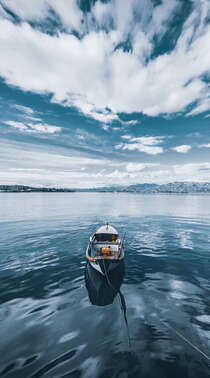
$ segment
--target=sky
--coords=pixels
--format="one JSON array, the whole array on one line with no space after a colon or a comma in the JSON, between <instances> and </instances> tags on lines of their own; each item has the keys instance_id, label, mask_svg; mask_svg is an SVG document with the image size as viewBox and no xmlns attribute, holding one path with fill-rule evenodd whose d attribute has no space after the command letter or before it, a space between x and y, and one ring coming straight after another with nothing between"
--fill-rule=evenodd
<instances>
[{"instance_id":1,"label":"sky","mask_svg":"<svg viewBox=\"0 0 210 378\"><path fill-rule=\"evenodd\" d=\"M176 181L191 181L210 182L210 2L206 0L64 0L0 0L0 184L13 184L39 186L82 188L143 183L166 183Z\"/></svg>"}]
</instances>

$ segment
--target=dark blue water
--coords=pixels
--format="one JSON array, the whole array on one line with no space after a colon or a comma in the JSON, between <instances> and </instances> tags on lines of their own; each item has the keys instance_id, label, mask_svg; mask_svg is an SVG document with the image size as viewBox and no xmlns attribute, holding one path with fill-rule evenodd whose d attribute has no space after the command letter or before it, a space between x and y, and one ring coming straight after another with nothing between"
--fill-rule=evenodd
<instances>
[{"instance_id":1,"label":"dark blue water","mask_svg":"<svg viewBox=\"0 0 210 378\"><path fill-rule=\"evenodd\" d=\"M116 377L124 378L129 377L154 378L183 377L210 378L210 196L110 194L98 193L0 193L0 200L0 304L0 376L20 378L31 377L99 377L103 378ZM119 302L117 296L112 305L104 306L91 305L84 280L85 268L85 251L89 237L96 228L106 221L112 223L120 232L122 236L126 232L125 276L121 289L126 301L131 347L129 347L126 328Z\"/></svg>"}]
</instances>

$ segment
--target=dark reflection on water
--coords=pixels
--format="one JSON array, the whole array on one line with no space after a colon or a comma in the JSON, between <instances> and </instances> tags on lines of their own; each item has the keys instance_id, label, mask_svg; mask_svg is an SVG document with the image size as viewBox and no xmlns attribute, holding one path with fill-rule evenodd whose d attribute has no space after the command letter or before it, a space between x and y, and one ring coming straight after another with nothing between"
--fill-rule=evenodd
<instances>
[{"instance_id":1,"label":"dark reflection on water","mask_svg":"<svg viewBox=\"0 0 210 378\"><path fill-rule=\"evenodd\" d=\"M101 306L105 306L113 303L114 300L120 291L120 288L122 284L124 276L124 261L122 260L117 263L115 268L110 271L108 269L109 266L107 261L104 262L105 267L102 264L102 269L103 275L93 268L90 263L87 263L85 271L85 282L89 297L90 301L93 305ZM104 268L107 270L104 273Z\"/></svg>"},{"instance_id":2,"label":"dark reflection on water","mask_svg":"<svg viewBox=\"0 0 210 378\"><path fill-rule=\"evenodd\" d=\"M0 249L0 278L1 282L0 301L0 320L1 324L0 347L0 376L11 377L122 377L146 377L150 378L177 377L200 377L205 378L210 376L210 363L204 356L179 337L175 330L209 356L210 352L210 251L209 243L210 197L151 196L121 195L69 194L49 195L24 194L8 195L0 194L0 219L8 220L1 224ZM125 326L116 293L107 293L107 287L88 295L84 278L86 265L85 251L89 237L95 230L97 226L107 220L112 222L122 234L126 231L125 276L119 274L116 281L126 300L127 312L131 341L131 349L128 344ZM106 306L96 305L98 299Z\"/></svg>"}]
</instances>

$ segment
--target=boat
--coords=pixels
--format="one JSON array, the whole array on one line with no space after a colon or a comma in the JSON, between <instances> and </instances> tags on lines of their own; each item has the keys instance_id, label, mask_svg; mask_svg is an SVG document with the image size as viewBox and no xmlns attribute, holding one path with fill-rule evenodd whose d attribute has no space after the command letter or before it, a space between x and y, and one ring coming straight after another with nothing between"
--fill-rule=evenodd
<instances>
[{"instance_id":1,"label":"boat","mask_svg":"<svg viewBox=\"0 0 210 378\"><path fill-rule=\"evenodd\" d=\"M129 348L131 345L129 330L126 312L126 304L124 296L120 289L123 281L125 268L124 267L124 243L115 227L106 223L106 224L98 228L89 241L86 253L87 262L85 272L85 282L90 301L93 305L104 306L112 304L116 296L118 296L121 310L124 318L127 333Z\"/></svg>"},{"instance_id":2,"label":"boat","mask_svg":"<svg viewBox=\"0 0 210 378\"><path fill-rule=\"evenodd\" d=\"M108 223L104 225L100 226L90 238L86 252L86 257L88 261L94 269L98 271L100 274L105 275L113 270L117 268L117 267L124 257L124 243L115 227L114 227Z\"/></svg>"}]
</instances>

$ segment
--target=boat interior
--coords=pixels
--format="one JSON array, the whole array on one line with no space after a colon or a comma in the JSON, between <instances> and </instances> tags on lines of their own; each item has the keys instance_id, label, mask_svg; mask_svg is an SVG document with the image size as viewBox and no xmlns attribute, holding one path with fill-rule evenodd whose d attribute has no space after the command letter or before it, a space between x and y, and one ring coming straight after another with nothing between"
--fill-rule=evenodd
<instances>
[{"instance_id":1,"label":"boat interior","mask_svg":"<svg viewBox=\"0 0 210 378\"><path fill-rule=\"evenodd\" d=\"M122 243L120 238L118 234L102 233L96 233L91 239L90 244L89 242L88 254L90 258L94 258L94 260L107 258L112 259L117 259L121 258L122 247Z\"/></svg>"}]
</instances>

